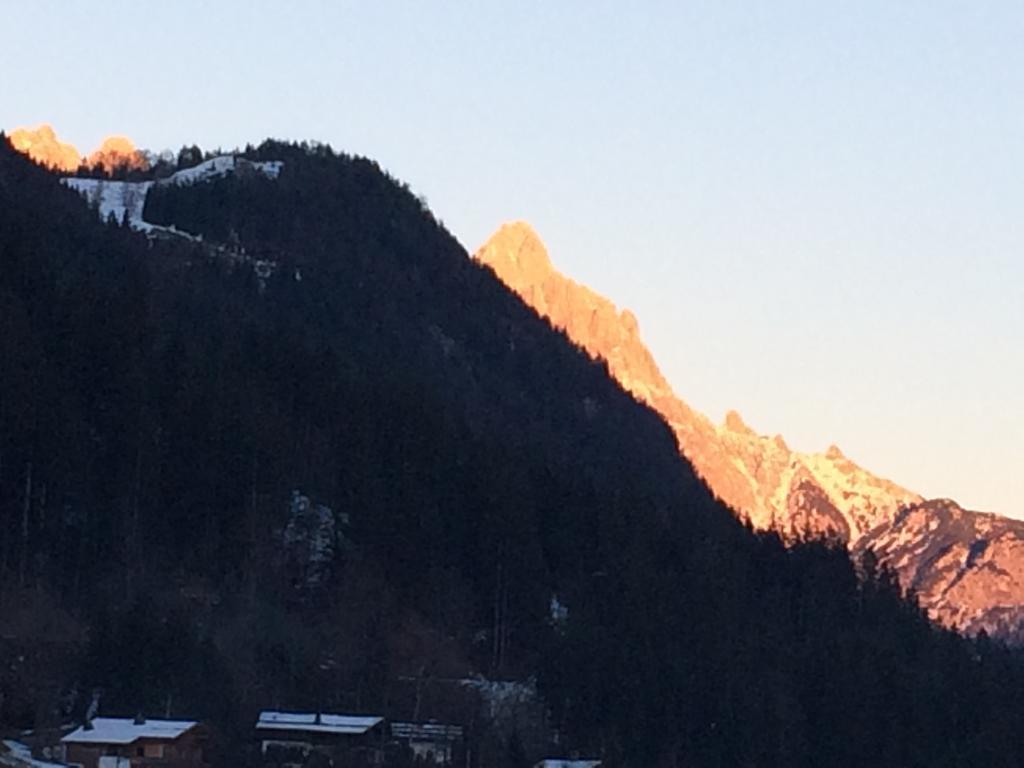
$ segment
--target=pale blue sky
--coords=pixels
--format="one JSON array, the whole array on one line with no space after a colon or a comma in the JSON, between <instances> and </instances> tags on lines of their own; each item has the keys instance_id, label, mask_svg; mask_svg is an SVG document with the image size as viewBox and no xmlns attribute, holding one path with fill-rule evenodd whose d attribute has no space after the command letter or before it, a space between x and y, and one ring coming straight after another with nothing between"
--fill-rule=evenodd
<instances>
[{"instance_id":1,"label":"pale blue sky","mask_svg":"<svg viewBox=\"0 0 1024 768\"><path fill-rule=\"evenodd\" d=\"M646 339L680 396L716 419L734 406L761 432L782 432L793 447L816 451L835 441L850 457L926 495L951 495L967 506L1024 516L1024 90L1024 5L1018 2L580 2L52 2L0 2L0 127L53 123L61 136L88 152L108 133L124 133L148 148L235 146L269 136L328 140L334 147L371 156L418 191L470 251L506 218L531 220L562 270L635 311Z\"/></svg>"}]
</instances>

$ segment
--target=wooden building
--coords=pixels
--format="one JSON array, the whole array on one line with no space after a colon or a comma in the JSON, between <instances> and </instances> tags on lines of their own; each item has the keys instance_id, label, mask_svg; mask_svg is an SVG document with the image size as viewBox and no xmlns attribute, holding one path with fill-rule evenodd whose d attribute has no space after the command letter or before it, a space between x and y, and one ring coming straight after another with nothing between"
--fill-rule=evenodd
<instances>
[{"instance_id":1,"label":"wooden building","mask_svg":"<svg viewBox=\"0 0 1024 768\"><path fill-rule=\"evenodd\" d=\"M433 722L422 723L404 722L391 722L390 729L393 740L408 748L414 760L443 765L452 765L461 762L463 747L463 727L456 725L450 725Z\"/></svg>"},{"instance_id":2,"label":"wooden building","mask_svg":"<svg viewBox=\"0 0 1024 768\"><path fill-rule=\"evenodd\" d=\"M71 732L61 740L64 762L75 768L204 768L207 764L207 730L196 721L187 721L97 717Z\"/></svg>"},{"instance_id":3,"label":"wooden building","mask_svg":"<svg viewBox=\"0 0 1024 768\"><path fill-rule=\"evenodd\" d=\"M296 713L264 711L260 715L255 727L264 766L276 768L361 768L383 764L386 735L383 717L319 713Z\"/></svg>"}]
</instances>

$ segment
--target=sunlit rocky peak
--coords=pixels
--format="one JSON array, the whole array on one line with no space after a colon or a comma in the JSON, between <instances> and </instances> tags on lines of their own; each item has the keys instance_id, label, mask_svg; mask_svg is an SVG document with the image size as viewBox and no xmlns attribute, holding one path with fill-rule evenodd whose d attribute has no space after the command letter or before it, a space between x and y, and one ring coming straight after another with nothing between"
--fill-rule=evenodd
<instances>
[{"instance_id":1,"label":"sunlit rocky peak","mask_svg":"<svg viewBox=\"0 0 1024 768\"><path fill-rule=\"evenodd\" d=\"M792 451L781 436L761 435L731 410L718 425L676 396L641 339L636 318L628 311L619 311L612 302L556 270L538 234L525 222L503 225L474 256L533 308L592 355L606 361L611 375L628 391L658 412L674 431L682 453L715 494L755 529L776 531L788 540L822 535L841 541L857 551L870 548L898 573L905 587L918 589L919 598L935 619L970 632L982 629L1014 636L1017 619L1024 620L1024 551L1024 523L1000 517L998 540L985 558L967 555L982 550L988 517L956 508L956 515L914 493L855 464L834 444L818 454ZM945 563L922 555L939 549L950 554Z\"/></svg>"},{"instance_id":2,"label":"sunlit rocky peak","mask_svg":"<svg viewBox=\"0 0 1024 768\"><path fill-rule=\"evenodd\" d=\"M15 149L26 154L35 162L57 170L73 172L83 164L91 168L98 164L108 171L120 166L143 169L148 167L148 161L144 153L137 149L128 138L121 136L112 136L105 139L99 148L84 158L73 145L60 140L51 125L43 124L36 128L18 128L10 133L10 140Z\"/></svg>"}]
</instances>

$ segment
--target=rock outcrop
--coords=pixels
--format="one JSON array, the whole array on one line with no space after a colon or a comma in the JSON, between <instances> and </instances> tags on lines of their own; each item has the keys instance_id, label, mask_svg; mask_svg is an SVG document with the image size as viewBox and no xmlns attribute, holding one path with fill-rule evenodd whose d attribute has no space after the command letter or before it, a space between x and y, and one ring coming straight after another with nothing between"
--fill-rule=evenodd
<instances>
[{"instance_id":1,"label":"rock outcrop","mask_svg":"<svg viewBox=\"0 0 1024 768\"><path fill-rule=\"evenodd\" d=\"M1024 523L962 510L951 502L926 502L920 495L873 474L849 459L834 444L822 453L802 453L791 450L781 436L760 436L733 410L717 425L676 396L641 339L634 314L556 271L542 242L529 225L519 222L502 226L474 255L533 308L593 356L605 360L613 377L629 392L662 415L676 434L680 449L715 494L758 530L775 530L790 540L815 535L839 538L856 552L871 547L882 561L895 569L904 587L913 590L934 619L971 633L982 629L1024 641Z\"/></svg>"},{"instance_id":2,"label":"rock outcrop","mask_svg":"<svg viewBox=\"0 0 1024 768\"><path fill-rule=\"evenodd\" d=\"M86 159L86 164L90 167L100 165L109 172L120 166L131 168L146 169L149 165L146 155L136 148L130 140L122 136L113 136L105 139L99 148Z\"/></svg>"},{"instance_id":3,"label":"rock outcrop","mask_svg":"<svg viewBox=\"0 0 1024 768\"><path fill-rule=\"evenodd\" d=\"M59 170L71 172L77 169L81 163L81 156L78 151L73 145L59 141L52 127L44 124L35 129L20 128L13 131L9 137L13 147L17 150L26 154L33 160L42 165Z\"/></svg>"},{"instance_id":4,"label":"rock outcrop","mask_svg":"<svg viewBox=\"0 0 1024 768\"><path fill-rule=\"evenodd\" d=\"M109 172L120 166L143 169L147 168L149 164L146 155L135 147L129 139L121 136L107 137L97 150L84 158L73 145L60 141L52 127L45 124L35 129L20 128L13 131L10 135L11 142L15 149L26 154L36 162L51 168L67 172L74 172L83 164L90 168L99 165Z\"/></svg>"},{"instance_id":5,"label":"rock outcrop","mask_svg":"<svg viewBox=\"0 0 1024 768\"><path fill-rule=\"evenodd\" d=\"M934 618L945 624L973 634L984 629L988 634L1020 643L1024 642L1024 521L964 510L956 502L946 499L936 499L899 511L894 520L863 537L855 544L854 551L873 550L880 560L894 569L905 587L913 591Z\"/></svg>"}]
</instances>

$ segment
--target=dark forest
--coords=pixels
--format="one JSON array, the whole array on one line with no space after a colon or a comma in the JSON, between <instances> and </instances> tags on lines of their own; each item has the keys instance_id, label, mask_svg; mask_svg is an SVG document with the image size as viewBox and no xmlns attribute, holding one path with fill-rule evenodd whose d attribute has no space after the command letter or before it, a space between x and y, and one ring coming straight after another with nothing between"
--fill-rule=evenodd
<instances>
[{"instance_id":1,"label":"dark forest","mask_svg":"<svg viewBox=\"0 0 1024 768\"><path fill-rule=\"evenodd\" d=\"M0 732L79 721L97 689L104 714L201 717L221 734L221 765L257 762L249 747L253 717L266 706L459 721L471 729L477 765L523 768L554 748L601 757L607 766L1016 766L1024 753L1024 659L984 636L970 640L932 625L891 573L827 540L791 546L743 527L681 460L669 428L612 382L605 368L545 323L464 251L422 201L373 162L316 145L267 142L244 153L251 160L283 160L280 178L238 173L191 186L155 185L146 200L146 219L202 238L149 238L116 221L103 222L81 197L0 140ZM469 678L535 685L539 702L524 724L506 728L482 716ZM202 157L189 149L178 157L183 166Z\"/></svg>"}]
</instances>

